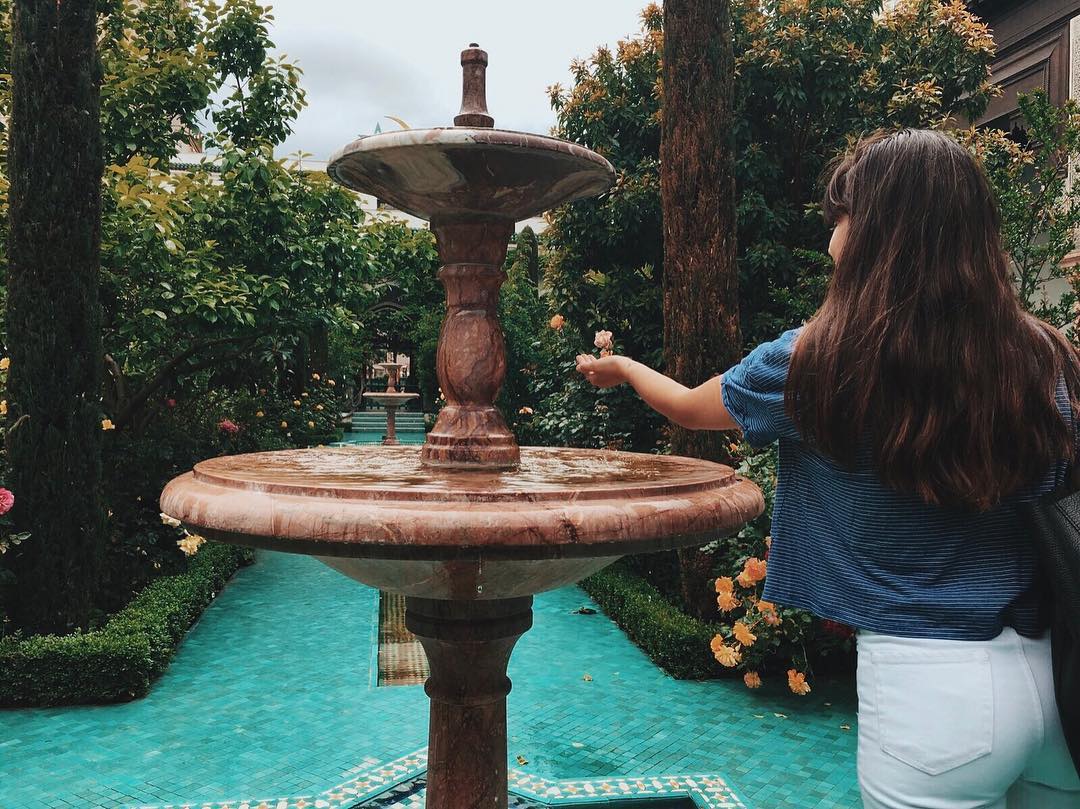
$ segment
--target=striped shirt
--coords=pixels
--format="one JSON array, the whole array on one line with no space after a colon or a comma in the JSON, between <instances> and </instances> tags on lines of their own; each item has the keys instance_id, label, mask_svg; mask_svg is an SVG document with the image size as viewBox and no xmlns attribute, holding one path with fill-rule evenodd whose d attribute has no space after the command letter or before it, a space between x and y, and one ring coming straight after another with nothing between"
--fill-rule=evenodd
<instances>
[{"instance_id":1,"label":"striped shirt","mask_svg":"<svg viewBox=\"0 0 1080 809\"><path fill-rule=\"evenodd\" d=\"M784 387L793 346L800 329L788 330L776 340L760 345L722 376L722 399L750 446L761 447L778 440L778 472L771 531L772 541L763 598L782 605L801 608L860 629L907 637L982 640L995 638L1006 625L1031 638L1040 635L1048 624L1039 606L1041 592L1036 557L1017 506L1051 491L1064 482L1067 463L1059 460L1044 476L1004 499L1000 505L980 514L926 504L915 495L898 492L879 482L868 453L862 452L854 470L849 472L805 444L784 408ZM1071 423L1071 411L1062 377L1055 397L1062 415Z\"/></svg>"}]
</instances>

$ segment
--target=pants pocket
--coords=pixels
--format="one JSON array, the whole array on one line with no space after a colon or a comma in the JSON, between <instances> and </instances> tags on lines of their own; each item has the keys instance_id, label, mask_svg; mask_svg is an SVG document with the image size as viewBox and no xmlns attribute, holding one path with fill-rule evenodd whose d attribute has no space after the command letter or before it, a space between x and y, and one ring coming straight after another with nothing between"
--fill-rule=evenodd
<instances>
[{"instance_id":1,"label":"pants pocket","mask_svg":"<svg viewBox=\"0 0 1080 809\"><path fill-rule=\"evenodd\" d=\"M875 685L879 743L883 752L929 775L939 775L992 753L994 718L993 686L989 654L985 649L965 650L873 650L870 654Z\"/></svg>"}]
</instances>

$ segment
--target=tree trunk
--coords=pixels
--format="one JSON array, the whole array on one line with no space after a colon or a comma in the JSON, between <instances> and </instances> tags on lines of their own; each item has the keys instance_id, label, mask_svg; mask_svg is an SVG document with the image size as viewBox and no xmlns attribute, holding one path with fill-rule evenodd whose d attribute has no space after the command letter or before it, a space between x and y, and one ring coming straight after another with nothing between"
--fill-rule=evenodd
<instances>
[{"instance_id":1,"label":"tree trunk","mask_svg":"<svg viewBox=\"0 0 1080 809\"><path fill-rule=\"evenodd\" d=\"M737 362L742 352L738 315L733 161L729 135L732 122L734 67L729 0L667 0L664 4L663 91L661 159L661 190L664 230L664 348L667 373L685 385L697 386ZM697 550L689 549L679 553L684 598L690 611L702 617L715 611L714 595L709 586L711 563ZM727 448L731 437L720 432L691 431L675 426L672 437L673 453L725 462L731 460Z\"/></svg>"},{"instance_id":2,"label":"tree trunk","mask_svg":"<svg viewBox=\"0 0 1080 809\"><path fill-rule=\"evenodd\" d=\"M17 529L33 535L16 548L9 563L16 576L13 622L30 633L65 632L87 624L94 602L104 543L104 524L101 494L102 396L102 351L98 289L102 155L99 116L100 68L96 51L96 3L91 0L16 0L13 15L13 90L9 165L10 213L7 325L11 351L8 425L16 425L8 435L11 478L7 483L17 497L13 516Z\"/></svg>"}]
</instances>

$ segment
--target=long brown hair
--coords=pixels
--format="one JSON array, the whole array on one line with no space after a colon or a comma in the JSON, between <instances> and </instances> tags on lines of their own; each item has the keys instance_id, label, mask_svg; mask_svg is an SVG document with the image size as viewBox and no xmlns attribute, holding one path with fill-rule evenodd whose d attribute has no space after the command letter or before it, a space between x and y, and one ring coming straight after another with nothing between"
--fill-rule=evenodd
<instances>
[{"instance_id":1,"label":"long brown hair","mask_svg":"<svg viewBox=\"0 0 1080 809\"><path fill-rule=\"evenodd\" d=\"M1080 391L1072 347L1056 328L1023 312L1001 244L999 215L984 169L970 153L947 134L926 130L905 130L868 136L836 163L824 194L824 213L830 225L847 215L847 236L822 305L797 338L785 392L785 408L812 446L850 469L866 448L883 483L937 505L983 510L1044 475L1055 459L1072 456L1071 430L1055 405L1054 392L1059 374L1064 370L1070 391Z\"/></svg>"}]
</instances>

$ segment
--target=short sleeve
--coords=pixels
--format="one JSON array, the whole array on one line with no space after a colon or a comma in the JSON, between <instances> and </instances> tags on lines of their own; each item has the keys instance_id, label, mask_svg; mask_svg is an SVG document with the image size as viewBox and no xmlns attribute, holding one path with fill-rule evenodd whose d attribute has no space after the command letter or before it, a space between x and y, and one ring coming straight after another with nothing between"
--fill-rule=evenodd
<instances>
[{"instance_id":1,"label":"short sleeve","mask_svg":"<svg viewBox=\"0 0 1080 809\"><path fill-rule=\"evenodd\" d=\"M792 329L782 334L778 339L757 346L739 363L723 373L721 392L724 406L741 429L747 442L754 447L766 446L781 437L799 439L799 433L784 408L784 391L790 359L799 329Z\"/></svg>"}]
</instances>

